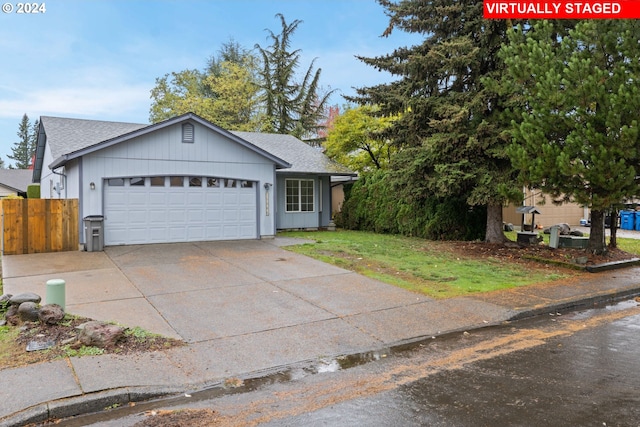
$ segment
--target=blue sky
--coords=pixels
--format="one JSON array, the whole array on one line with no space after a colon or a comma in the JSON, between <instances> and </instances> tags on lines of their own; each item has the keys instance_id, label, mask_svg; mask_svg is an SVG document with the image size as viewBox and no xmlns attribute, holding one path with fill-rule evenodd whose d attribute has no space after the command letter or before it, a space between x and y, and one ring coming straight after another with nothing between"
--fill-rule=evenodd
<instances>
[{"instance_id":1,"label":"blue sky","mask_svg":"<svg viewBox=\"0 0 640 427\"><path fill-rule=\"evenodd\" d=\"M302 21L292 39L292 48L302 50L302 73L316 57L316 66L322 69L321 83L326 88L338 89L340 94L354 94L353 87L368 86L393 79L389 74L379 72L355 59L353 55L376 56L392 52L395 48L419 43L419 37L396 31L388 38L380 37L388 23L384 10L375 0L51 0L45 2L46 12L39 14L0 13L0 156L7 164L14 163L6 158L18 138L16 133L24 112L33 121L41 115L148 123L150 101L149 94L157 78L173 71L204 68L208 58L217 53L222 44L232 39L246 48L252 48L257 43L265 47L269 45L267 29L280 34L280 21L274 16L281 12L289 23L297 19ZM332 104L342 105L346 101L339 95L333 95ZM19 1L8 2L16 7Z\"/></svg>"}]
</instances>

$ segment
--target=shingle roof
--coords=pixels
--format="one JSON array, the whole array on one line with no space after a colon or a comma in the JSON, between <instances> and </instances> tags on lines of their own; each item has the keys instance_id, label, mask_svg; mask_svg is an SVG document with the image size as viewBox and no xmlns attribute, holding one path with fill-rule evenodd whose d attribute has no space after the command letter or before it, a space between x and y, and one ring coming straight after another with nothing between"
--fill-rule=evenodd
<instances>
[{"instance_id":1,"label":"shingle roof","mask_svg":"<svg viewBox=\"0 0 640 427\"><path fill-rule=\"evenodd\" d=\"M346 175L355 176L356 174L344 166L332 160L319 150L290 135L247 132L232 131L232 133L286 161L293 167L279 171L282 173L308 173L332 175Z\"/></svg>"},{"instance_id":2,"label":"shingle roof","mask_svg":"<svg viewBox=\"0 0 640 427\"><path fill-rule=\"evenodd\" d=\"M47 145L49 145L53 158L56 159L62 156L91 146L99 143L143 128L149 126L148 124L142 124L76 119L43 116L39 119L47 136Z\"/></svg>"},{"instance_id":3,"label":"shingle roof","mask_svg":"<svg viewBox=\"0 0 640 427\"><path fill-rule=\"evenodd\" d=\"M57 159L102 143L148 127L158 126L156 125L90 120L42 116L40 122L47 136L46 141L50 148L53 158ZM240 138L251 145L291 164L293 167L279 171L289 173L308 173L332 175L355 175L352 171L330 159L320 151L290 135L243 132L232 131L230 136ZM186 115L196 117L204 122L209 123L192 114Z\"/></svg>"},{"instance_id":4,"label":"shingle roof","mask_svg":"<svg viewBox=\"0 0 640 427\"><path fill-rule=\"evenodd\" d=\"M23 169L0 169L0 185L15 190L15 191L26 192L28 187L32 182L33 170Z\"/></svg>"}]
</instances>

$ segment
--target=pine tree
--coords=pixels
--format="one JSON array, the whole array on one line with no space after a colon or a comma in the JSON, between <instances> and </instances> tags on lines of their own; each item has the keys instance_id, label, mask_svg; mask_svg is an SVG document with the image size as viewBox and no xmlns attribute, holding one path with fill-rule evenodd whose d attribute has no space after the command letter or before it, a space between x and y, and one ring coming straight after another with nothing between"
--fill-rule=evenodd
<instances>
[{"instance_id":1,"label":"pine tree","mask_svg":"<svg viewBox=\"0 0 640 427\"><path fill-rule=\"evenodd\" d=\"M17 135L19 137L19 141L14 143L12 149L12 155L8 155L7 157L15 161L15 169L25 169L29 168L32 158L35 153L35 149L37 138L37 127L32 127L27 114L25 113L20 123Z\"/></svg>"},{"instance_id":2,"label":"pine tree","mask_svg":"<svg viewBox=\"0 0 640 427\"><path fill-rule=\"evenodd\" d=\"M638 195L638 177L640 170L640 133L638 115L640 108L640 90L637 84L640 79L640 23L634 20L587 20L578 22L568 34L559 33L551 22L540 21L523 34L522 30L510 33L510 42L501 53L508 67L506 77L513 85L511 90L522 98L524 107L522 114L514 123L515 143L508 149L523 183L536 187L558 199L567 199L591 207L591 226L589 249L595 253L605 252L604 221L605 212L625 200Z\"/></svg>"},{"instance_id":3,"label":"pine tree","mask_svg":"<svg viewBox=\"0 0 640 427\"><path fill-rule=\"evenodd\" d=\"M513 169L504 149L509 139L505 132L509 127L502 114L504 99L485 84L500 77L504 64L496 55L506 33L506 21L483 19L483 3L472 0L436 0L427 2L416 0L404 0L397 3L389 0L378 0L390 18L390 23L384 35L388 35L395 29L423 35L425 40L418 46L398 48L386 56L360 59L369 65L398 77L394 82L360 89L351 100L359 103L381 106L380 114L388 116L400 114L401 118L382 135L402 149L394 158L392 176L397 187L408 200L420 203L433 196L450 198L464 196L469 206L487 206L487 215L485 241L499 243L506 241L503 231L502 206L506 200L521 197L521 190L515 186Z\"/></svg>"},{"instance_id":4,"label":"pine tree","mask_svg":"<svg viewBox=\"0 0 640 427\"><path fill-rule=\"evenodd\" d=\"M291 37L302 21L296 20L288 24L282 14L275 15L280 19L282 30L278 35L269 30L269 37L272 43L267 49L255 44L261 56L263 69L260 74L262 81L262 86L266 116L265 131L283 134L291 134L299 138L317 136L320 127L325 115L325 108L332 91L322 94L319 84L321 69L314 70L314 60L309 66L301 82L297 81L296 73L300 64L300 50L291 51Z\"/></svg>"}]
</instances>

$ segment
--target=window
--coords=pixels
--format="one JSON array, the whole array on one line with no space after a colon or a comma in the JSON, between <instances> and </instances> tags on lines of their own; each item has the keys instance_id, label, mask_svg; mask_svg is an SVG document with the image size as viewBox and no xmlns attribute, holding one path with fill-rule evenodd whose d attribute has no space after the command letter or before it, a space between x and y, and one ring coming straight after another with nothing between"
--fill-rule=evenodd
<instances>
[{"instance_id":1,"label":"window","mask_svg":"<svg viewBox=\"0 0 640 427\"><path fill-rule=\"evenodd\" d=\"M139 178L130 178L130 186L144 186L145 184L145 178L141 178L137 177Z\"/></svg>"},{"instance_id":2,"label":"window","mask_svg":"<svg viewBox=\"0 0 640 427\"><path fill-rule=\"evenodd\" d=\"M184 185L184 180L182 176L174 176L170 177L170 186L173 187L183 187Z\"/></svg>"},{"instance_id":3,"label":"window","mask_svg":"<svg viewBox=\"0 0 640 427\"><path fill-rule=\"evenodd\" d=\"M182 142L185 143L193 143L194 141L194 125L190 123L184 123L182 126Z\"/></svg>"},{"instance_id":4,"label":"window","mask_svg":"<svg viewBox=\"0 0 640 427\"><path fill-rule=\"evenodd\" d=\"M236 188L236 180L232 179L225 179L225 188Z\"/></svg>"},{"instance_id":5,"label":"window","mask_svg":"<svg viewBox=\"0 0 640 427\"><path fill-rule=\"evenodd\" d=\"M207 181L207 187L217 188L220 187L220 180L217 178L208 178Z\"/></svg>"},{"instance_id":6,"label":"window","mask_svg":"<svg viewBox=\"0 0 640 427\"><path fill-rule=\"evenodd\" d=\"M124 186L124 179L122 178L111 178L107 180L109 186Z\"/></svg>"},{"instance_id":7,"label":"window","mask_svg":"<svg viewBox=\"0 0 640 427\"><path fill-rule=\"evenodd\" d=\"M253 188L253 182L251 181L242 181L241 184L241 188Z\"/></svg>"},{"instance_id":8,"label":"window","mask_svg":"<svg viewBox=\"0 0 640 427\"><path fill-rule=\"evenodd\" d=\"M155 187L164 187L165 183L165 177L161 176L162 177L151 177L150 180L150 186Z\"/></svg>"},{"instance_id":9,"label":"window","mask_svg":"<svg viewBox=\"0 0 640 427\"><path fill-rule=\"evenodd\" d=\"M192 187L202 187L202 178L198 177L191 177L189 180L189 186Z\"/></svg>"},{"instance_id":10,"label":"window","mask_svg":"<svg viewBox=\"0 0 640 427\"><path fill-rule=\"evenodd\" d=\"M314 180L296 179L286 179L286 212L314 212Z\"/></svg>"}]
</instances>

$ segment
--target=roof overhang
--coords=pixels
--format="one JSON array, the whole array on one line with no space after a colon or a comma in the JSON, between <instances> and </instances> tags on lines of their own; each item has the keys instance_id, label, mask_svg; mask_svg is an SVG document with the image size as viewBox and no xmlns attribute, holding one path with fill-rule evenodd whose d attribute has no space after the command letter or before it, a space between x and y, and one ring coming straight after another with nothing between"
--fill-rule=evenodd
<instances>
[{"instance_id":1,"label":"roof overhang","mask_svg":"<svg viewBox=\"0 0 640 427\"><path fill-rule=\"evenodd\" d=\"M54 160L48 167L52 170L58 169L70 161L92 153L118 144L183 122L192 121L200 124L267 158L275 163L276 169L290 168L292 165L284 160L256 146L234 134L219 127L193 113L188 113L179 116L121 135L61 156ZM46 142L46 135L42 134L44 139L42 152L44 152L44 142ZM39 140L38 149L40 146L40 135ZM38 173L38 179L41 177Z\"/></svg>"}]
</instances>

